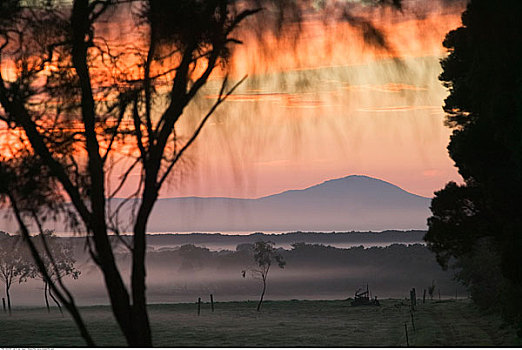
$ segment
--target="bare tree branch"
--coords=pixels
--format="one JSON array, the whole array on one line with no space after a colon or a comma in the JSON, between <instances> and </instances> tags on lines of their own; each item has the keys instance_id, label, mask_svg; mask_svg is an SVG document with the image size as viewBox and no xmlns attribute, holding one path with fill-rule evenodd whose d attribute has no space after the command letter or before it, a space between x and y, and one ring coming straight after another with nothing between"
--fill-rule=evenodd
<instances>
[{"instance_id":1,"label":"bare tree branch","mask_svg":"<svg viewBox=\"0 0 522 350\"><path fill-rule=\"evenodd\" d=\"M227 78L223 81L221 89L218 98L209 111L200 122L194 133L184 146L180 150L175 157L170 163L168 167L158 182L158 188L162 186L163 183L166 179L176 163L180 159L183 154L191 145L196 139L200 133L206 123L210 117L215 111L221 103L222 103L246 80L247 76L245 76L237 83L227 92L223 95L225 87L227 82Z\"/></svg>"}]
</instances>

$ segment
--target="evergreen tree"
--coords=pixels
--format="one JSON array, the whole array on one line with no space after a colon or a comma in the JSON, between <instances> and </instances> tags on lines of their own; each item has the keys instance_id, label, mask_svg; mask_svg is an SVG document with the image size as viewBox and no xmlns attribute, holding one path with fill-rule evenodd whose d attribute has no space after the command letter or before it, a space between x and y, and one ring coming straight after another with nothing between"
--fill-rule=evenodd
<instances>
[{"instance_id":1,"label":"evergreen tree","mask_svg":"<svg viewBox=\"0 0 522 350\"><path fill-rule=\"evenodd\" d=\"M451 182L442 190L437 192L431 207L433 215L428 221L429 230L425 238L441 264L446 268L451 258L456 258L460 272L457 276L471 287L472 297L482 306L503 306L504 314L509 320L522 325L522 260L522 151L522 66L519 61L522 48L522 23L519 18L522 13L522 2L515 0L471 0L462 16L462 27L448 33L444 43L450 54L442 62L443 72L439 78L451 92L445 101L446 124L454 129L448 149L465 183L461 186ZM478 273L483 267L489 267L488 273ZM492 288L491 280L496 280L496 288ZM488 296L483 295L485 290L492 291Z\"/></svg>"}]
</instances>

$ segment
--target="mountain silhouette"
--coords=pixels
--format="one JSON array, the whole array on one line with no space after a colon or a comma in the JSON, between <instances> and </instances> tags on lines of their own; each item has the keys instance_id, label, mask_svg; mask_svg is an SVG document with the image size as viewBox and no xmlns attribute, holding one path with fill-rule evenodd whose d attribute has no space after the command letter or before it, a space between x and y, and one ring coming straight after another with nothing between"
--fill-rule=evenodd
<instances>
[{"instance_id":1,"label":"mountain silhouette","mask_svg":"<svg viewBox=\"0 0 522 350\"><path fill-rule=\"evenodd\" d=\"M429 210L430 199L410 193L388 182L366 176L354 175L338 179L330 180L302 190L290 190L277 194L255 199L185 197L181 198L167 198L158 200L149 223L149 232L262 231L334 231L404 229L425 229Z\"/></svg>"},{"instance_id":2,"label":"mountain silhouette","mask_svg":"<svg viewBox=\"0 0 522 350\"><path fill-rule=\"evenodd\" d=\"M330 180L301 190L290 190L264 197L253 199L246 199L215 197L196 197L162 198L157 201L149 221L148 232L223 232L244 231L248 232L309 231L323 232L338 231L368 231L426 229L426 220L430 214L429 209L430 199L410 193L388 182L366 176L353 175L342 178ZM122 232L132 231L130 209L132 201L122 211L119 216ZM0 223L0 230L13 231L17 229L14 220L1 214ZM59 232L67 232L66 228L60 223L48 223L46 226ZM112 199L113 208L123 199Z\"/></svg>"}]
</instances>

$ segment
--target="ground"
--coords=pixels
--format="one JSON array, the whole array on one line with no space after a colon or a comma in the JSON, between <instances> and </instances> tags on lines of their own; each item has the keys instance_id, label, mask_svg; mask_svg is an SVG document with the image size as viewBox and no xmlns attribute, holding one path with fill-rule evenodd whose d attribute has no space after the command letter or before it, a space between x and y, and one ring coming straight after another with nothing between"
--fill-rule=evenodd
<instances>
[{"instance_id":1,"label":"ground","mask_svg":"<svg viewBox=\"0 0 522 350\"><path fill-rule=\"evenodd\" d=\"M503 324L496 315L484 315L468 300L447 300L419 303L413 315L415 331L413 327L408 300L381 300L381 307L350 307L348 301L277 301L264 303L261 312L255 312L256 302L236 302L216 303L213 314L208 303L202 304L201 316L197 316L197 304L158 304L149 306L155 347L299 347L306 346L317 347L406 346L405 324L408 331L409 346L520 346L521 342L516 337L514 330ZM62 317L55 308L49 315L44 308L15 309L12 316L0 314L0 347L70 347L85 346L69 316ZM81 311L98 346L124 346L125 343L112 318L109 307L105 306L83 307Z\"/></svg>"}]
</instances>

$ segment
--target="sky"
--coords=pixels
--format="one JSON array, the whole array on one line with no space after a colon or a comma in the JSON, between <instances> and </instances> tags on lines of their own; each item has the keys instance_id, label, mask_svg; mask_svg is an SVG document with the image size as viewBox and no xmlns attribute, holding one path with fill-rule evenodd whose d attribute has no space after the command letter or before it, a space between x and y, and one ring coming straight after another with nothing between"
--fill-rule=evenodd
<instances>
[{"instance_id":1,"label":"sky","mask_svg":"<svg viewBox=\"0 0 522 350\"><path fill-rule=\"evenodd\" d=\"M234 51L231 61L231 77L237 79L248 73L247 80L213 117L161 193L161 197L194 196L214 196L255 198L291 189L301 189L335 178L356 174L367 175L391 182L412 193L429 197L449 181L462 181L446 151L451 130L444 126L443 100L449 94L437 79L441 71L439 60L447 54L441 43L446 33L460 25L460 15L463 9L463 2L429 2L407 1L403 13L384 10L363 13L386 34L388 49L377 49L364 43L360 32L346 23L334 21L327 24L316 18L305 18L298 36L292 35L292 28L287 28L287 35L278 38L267 36L262 44L243 33L244 44ZM189 116L181 126L181 132L192 129L216 95L220 80L219 73L214 78L188 111Z\"/></svg>"},{"instance_id":2,"label":"sky","mask_svg":"<svg viewBox=\"0 0 522 350\"><path fill-rule=\"evenodd\" d=\"M398 12L387 8L376 10L362 6L356 14L372 22L386 37L386 46L378 48L366 43L359 28L320 12L305 14L300 25L287 25L279 35L269 30L262 31L261 39L251 29L260 23L248 22L235 34L244 43L235 47L228 64L231 81L237 81L247 75L246 80L226 102L220 106L160 192L160 197L177 197L184 196L257 198L291 189L301 189L332 179L355 174L369 176L388 181L412 193L429 197L448 182L461 180L446 150L451 130L444 126L443 100L448 93L438 80L441 69L439 60L447 54L442 44L445 34L460 25L460 15L464 8L464 2L459 0L404 0L404 9ZM216 70L209 82L187 109L176 131L182 141L187 139L217 97L224 72ZM112 19L103 34L114 37L117 42L132 42L138 33L128 20ZM129 180L119 196L127 196L134 192L140 175L137 171L130 175ZM125 165L123 160L108 177L108 183L116 187ZM4 76L9 77L9 67L5 68Z\"/></svg>"}]
</instances>

